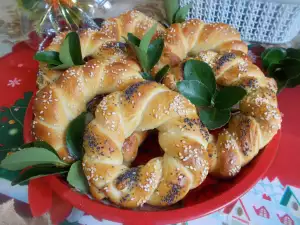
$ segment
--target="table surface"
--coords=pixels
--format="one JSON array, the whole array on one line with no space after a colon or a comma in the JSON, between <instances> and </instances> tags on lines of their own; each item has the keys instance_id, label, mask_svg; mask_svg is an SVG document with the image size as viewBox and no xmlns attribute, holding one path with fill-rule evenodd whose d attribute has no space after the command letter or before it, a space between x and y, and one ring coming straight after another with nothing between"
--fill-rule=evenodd
<instances>
[{"instance_id":1,"label":"table surface","mask_svg":"<svg viewBox=\"0 0 300 225\"><path fill-rule=\"evenodd\" d=\"M300 158L298 152L300 148L300 130L297 126L300 122L299 116L300 108L299 100L300 88L284 90L279 96L279 103L283 116L282 138L276 159L264 178L257 183L251 190L237 201L213 214L197 220L185 222L181 224L213 224L228 225L251 224L278 224L295 225L300 224L300 187L299 170ZM28 42L19 42L27 38L22 32L20 25L20 17L14 1L0 0L0 57L0 95L0 161L9 150L22 144L22 131L24 115L31 93L34 89L37 69L37 63L32 60L35 51ZM0 224L52 224L49 214L33 219L28 205L27 186L11 186L10 181L16 174L0 169ZM67 219L62 224L102 224L107 225L116 223L104 220L99 221L83 212L73 208ZM160 0L144 1L139 0L129 1L121 1L124 5L113 12L117 15L120 12L130 8L138 2L143 2L143 9L155 8L159 11L161 4ZM283 46L300 47L300 37ZM256 46L251 52L255 60L261 48ZM243 213L236 213L241 209Z\"/></svg>"}]
</instances>

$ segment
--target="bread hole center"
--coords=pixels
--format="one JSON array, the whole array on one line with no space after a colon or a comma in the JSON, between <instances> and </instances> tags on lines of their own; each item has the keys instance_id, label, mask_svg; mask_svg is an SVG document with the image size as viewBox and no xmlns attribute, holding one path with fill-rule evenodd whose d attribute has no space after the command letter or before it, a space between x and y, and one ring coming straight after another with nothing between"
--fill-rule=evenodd
<instances>
[{"instance_id":1,"label":"bread hole center","mask_svg":"<svg viewBox=\"0 0 300 225\"><path fill-rule=\"evenodd\" d=\"M140 165L145 165L147 162L156 157L160 157L164 155L164 153L159 144L158 139L158 131L156 130L152 130L154 131L149 131L148 135L144 142L140 145L137 156L130 166L135 167L136 167Z\"/></svg>"}]
</instances>

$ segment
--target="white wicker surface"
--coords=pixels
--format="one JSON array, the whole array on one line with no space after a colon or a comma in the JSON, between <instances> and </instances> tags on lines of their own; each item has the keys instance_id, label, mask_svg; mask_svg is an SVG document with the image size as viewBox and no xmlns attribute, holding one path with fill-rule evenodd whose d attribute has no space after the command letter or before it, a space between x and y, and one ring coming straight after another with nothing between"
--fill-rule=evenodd
<instances>
[{"instance_id":1,"label":"white wicker surface","mask_svg":"<svg viewBox=\"0 0 300 225\"><path fill-rule=\"evenodd\" d=\"M261 0L181 0L181 6L190 3L194 4L189 14L189 18L199 18L207 22L224 22L232 25L240 31L244 40L265 43L285 43L290 41L297 35L300 30L300 3L284 3Z\"/></svg>"}]
</instances>

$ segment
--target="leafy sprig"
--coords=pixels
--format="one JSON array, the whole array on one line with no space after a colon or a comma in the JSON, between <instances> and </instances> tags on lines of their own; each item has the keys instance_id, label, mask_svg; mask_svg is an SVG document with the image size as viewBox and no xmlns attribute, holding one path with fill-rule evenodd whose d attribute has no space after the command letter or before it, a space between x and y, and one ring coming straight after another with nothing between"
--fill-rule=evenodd
<instances>
[{"instance_id":1,"label":"leafy sprig","mask_svg":"<svg viewBox=\"0 0 300 225\"><path fill-rule=\"evenodd\" d=\"M158 82L162 81L162 80L169 70L170 67L167 65L165 66L153 77L150 73L153 68L159 60L162 54L164 46L164 38L157 38L156 40L150 41L152 40L157 28L157 24L156 24L150 28L141 40L137 37L129 32L127 38L124 38L129 45L134 51L139 62L143 70L141 74L144 79L149 80L155 80Z\"/></svg>"},{"instance_id":2,"label":"leafy sprig","mask_svg":"<svg viewBox=\"0 0 300 225\"><path fill-rule=\"evenodd\" d=\"M91 121L93 117L91 113L87 112L84 112L81 114L70 123L66 131L66 143L69 154L72 158L76 160L80 160L83 156L83 148L82 150L84 132L85 130L85 126Z\"/></svg>"},{"instance_id":3,"label":"leafy sprig","mask_svg":"<svg viewBox=\"0 0 300 225\"><path fill-rule=\"evenodd\" d=\"M61 69L66 69L75 65L83 65L84 63L84 59L83 61L82 55L79 36L76 32L71 32L66 35L66 36L62 44L59 52L53 51L45 51L37 52L34 57L34 59L43 62L47 63L49 68L54 69L60 70Z\"/></svg>"},{"instance_id":4,"label":"leafy sprig","mask_svg":"<svg viewBox=\"0 0 300 225\"><path fill-rule=\"evenodd\" d=\"M207 63L196 60L188 60L184 66L184 80L177 83L177 87L180 93L187 98L194 104L199 108L199 112L201 121L211 130L219 128L225 125L229 120L231 116L231 108L236 104L247 94L246 90L241 87L232 86L223 88L219 90L217 88L215 77L213 72L211 68Z\"/></svg>"},{"instance_id":5,"label":"leafy sprig","mask_svg":"<svg viewBox=\"0 0 300 225\"><path fill-rule=\"evenodd\" d=\"M181 23L185 21L189 11L191 9L192 5L192 4L185 5L184 7L180 7L179 0L164 0L164 5L168 23L170 24L177 23Z\"/></svg>"},{"instance_id":6,"label":"leafy sprig","mask_svg":"<svg viewBox=\"0 0 300 225\"><path fill-rule=\"evenodd\" d=\"M66 131L66 142L68 151L71 158L77 160L76 162L70 163L61 160L53 147L47 143L42 141L38 141L25 144L19 147L19 150L6 156L1 162L0 167L13 171L20 171L19 175L12 181L12 185L21 184L31 179L35 179L41 177L58 174L67 175L67 181L75 188L83 193L88 193L88 183L83 173L82 166L82 161L83 154L82 147L84 127L89 123L92 117L90 113L84 112L71 122Z\"/></svg>"},{"instance_id":7,"label":"leafy sprig","mask_svg":"<svg viewBox=\"0 0 300 225\"><path fill-rule=\"evenodd\" d=\"M263 66L266 70L268 76L273 78L276 80L278 88L278 93L285 88L292 88L298 86L300 83L300 49L296 49L290 48L286 49L280 48L271 48L264 51L261 56L263 62Z\"/></svg>"}]
</instances>

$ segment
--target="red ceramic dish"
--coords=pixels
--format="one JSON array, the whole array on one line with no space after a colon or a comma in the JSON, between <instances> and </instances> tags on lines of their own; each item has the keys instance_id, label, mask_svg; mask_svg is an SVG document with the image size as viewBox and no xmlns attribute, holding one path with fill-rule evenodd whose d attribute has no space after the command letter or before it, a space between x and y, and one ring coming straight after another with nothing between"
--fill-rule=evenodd
<instances>
[{"instance_id":1,"label":"red ceramic dish","mask_svg":"<svg viewBox=\"0 0 300 225\"><path fill-rule=\"evenodd\" d=\"M200 187L189 192L183 202L183 206L178 209L155 211L137 211L118 208L106 205L91 199L75 191L64 181L57 176L52 176L46 177L50 187L62 198L70 203L75 207L97 218L133 225L141 224L141 219L143 220L142 224L171 224L195 219L214 212L232 202L241 196L254 186L262 177L275 159L281 135L281 130L274 137L272 141L267 145L251 163L242 169L242 170L235 178L228 181L219 181L209 177L206 180ZM33 116L32 109L32 103L34 98L32 98L25 116L24 127L24 142L32 142L31 128L31 124Z\"/></svg>"}]
</instances>

